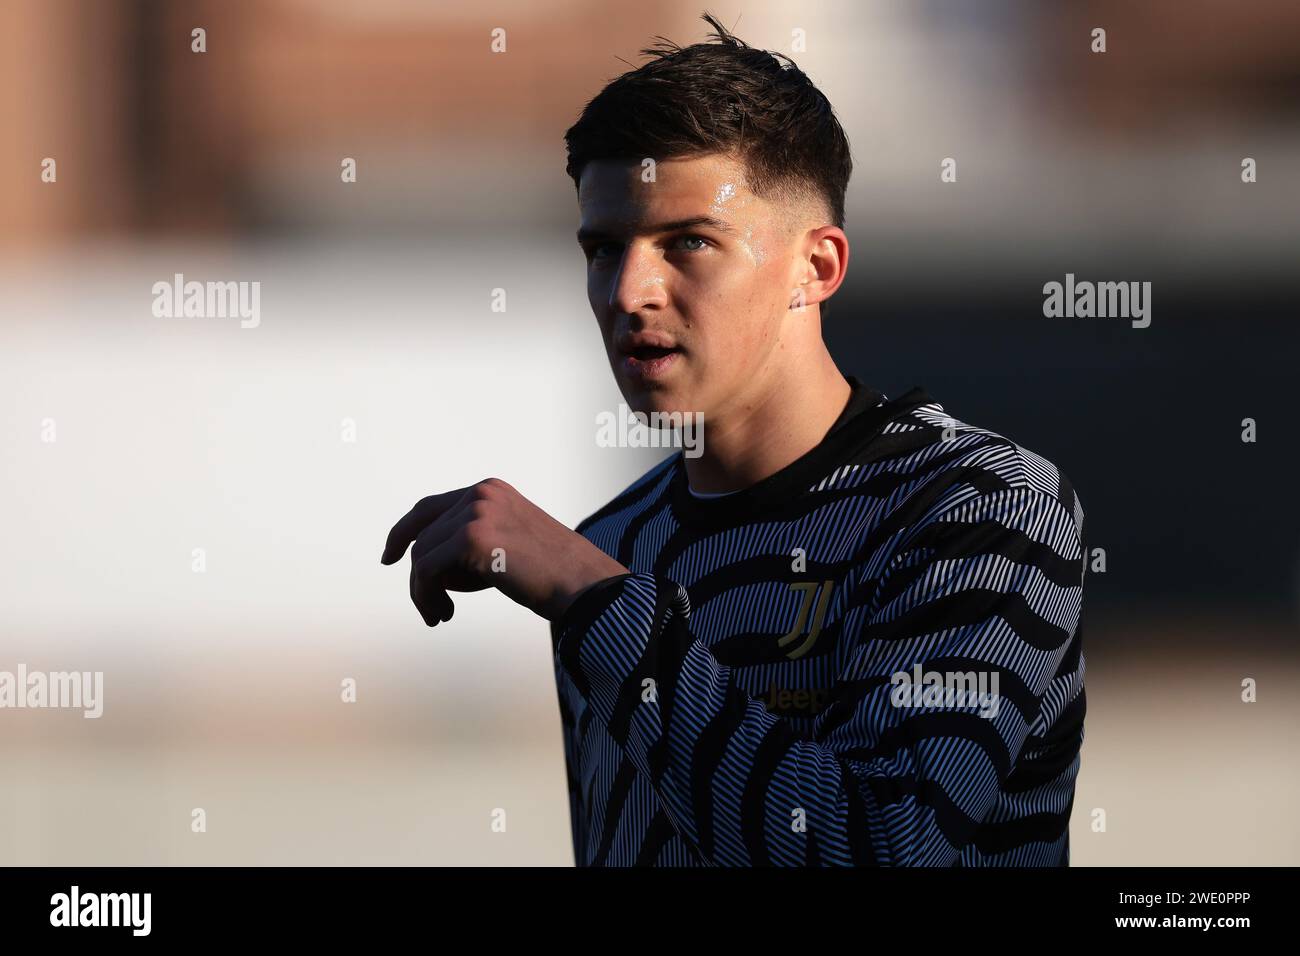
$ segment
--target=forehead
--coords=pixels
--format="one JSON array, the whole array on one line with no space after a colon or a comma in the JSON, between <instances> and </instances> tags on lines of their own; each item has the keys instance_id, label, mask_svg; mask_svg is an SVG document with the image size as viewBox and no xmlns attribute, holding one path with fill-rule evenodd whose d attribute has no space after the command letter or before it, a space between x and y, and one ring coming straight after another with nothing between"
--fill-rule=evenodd
<instances>
[{"instance_id":1,"label":"forehead","mask_svg":"<svg viewBox=\"0 0 1300 956\"><path fill-rule=\"evenodd\" d=\"M767 204L749 190L740 161L728 155L711 154L697 157L665 159L654 164L654 181L646 181L645 168L639 160L595 160L585 166L579 182L578 201L584 224L611 224L617 220L634 221L651 214L668 216L704 214L730 220Z\"/></svg>"}]
</instances>

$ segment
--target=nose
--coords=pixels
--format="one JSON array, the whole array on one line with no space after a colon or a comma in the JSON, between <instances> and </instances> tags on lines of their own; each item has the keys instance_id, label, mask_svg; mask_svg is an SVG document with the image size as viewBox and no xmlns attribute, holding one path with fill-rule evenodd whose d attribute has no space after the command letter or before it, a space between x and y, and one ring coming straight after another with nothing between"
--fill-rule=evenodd
<instances>
[{"instance_id":1,"label":"nose","mask_svg":"<svg viewBox=\"0 0 1300 956\"><path fill-rule=\"evenodd\" d=\"M663 259L650 242L632 241L625 246L617 275L612 286L609 307L619 313L630 315L647 308L662 308L666 303L666 274Z\"/></svg>"}]
</instances>

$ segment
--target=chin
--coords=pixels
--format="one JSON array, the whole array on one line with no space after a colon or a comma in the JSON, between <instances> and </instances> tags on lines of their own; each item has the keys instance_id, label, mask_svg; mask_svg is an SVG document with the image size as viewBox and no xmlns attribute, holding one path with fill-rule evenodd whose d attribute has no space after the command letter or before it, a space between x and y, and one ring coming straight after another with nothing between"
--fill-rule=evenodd
<instances>
[{"instance_id":1,"label":"chin","mask_svg":"<svg viewBox=\"0 0 1300 956\"><path fill-rule=\"evenodd\" d=\"M647 387L641 383L620 382L620 389L627 405L631 411L649 414L657 412L664 413L696 411L679 389L668 386Z\"/></svg>"}]
</instances>

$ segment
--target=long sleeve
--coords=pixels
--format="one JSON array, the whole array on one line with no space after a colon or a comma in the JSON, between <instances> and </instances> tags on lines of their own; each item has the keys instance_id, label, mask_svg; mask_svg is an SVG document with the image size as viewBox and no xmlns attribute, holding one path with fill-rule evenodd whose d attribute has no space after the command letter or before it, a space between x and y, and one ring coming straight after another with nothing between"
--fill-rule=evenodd
<instances>
[{"instance_id":1,"label":"long sleeve","mask_svg":"<svg viewBox=\"0 0 1300 956\"><path fill-rule=\"evenodd\" d=\"M706 862L716 865L955 865L964 847L978 840L1021 755L1051 761L1051 723L1078 694L1076 669L1083 569L1082 518L1049 494L1024 486L968 495L934 508L899 534L854 607L843 609L843 664L827 705L809 730L773 713L737 685L730 670L691 634L689 593L663 574L633 573L609 579L583 594L554 627L557 660L635 768L649 779L672 825ZM930 673L968 676L967 694L926 684Z\"/></svg>"}]
</instances>

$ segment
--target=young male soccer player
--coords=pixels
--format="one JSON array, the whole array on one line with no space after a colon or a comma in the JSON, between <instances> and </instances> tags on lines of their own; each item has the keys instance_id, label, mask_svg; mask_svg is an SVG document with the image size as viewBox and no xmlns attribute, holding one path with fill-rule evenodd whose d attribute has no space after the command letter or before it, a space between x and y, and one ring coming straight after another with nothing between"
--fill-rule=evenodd
<instances>
[{"instance_id":1,"label":"young male soccer player","mask_svg":"<svg viewBox=\"0 0 1300 956\"><path fill-rule=\"evenodd\" d=\"M621 392L638 412L700 412L705 423L702 455L671 455L571 531L497 478L423 499L391 530L382 561L395 563L413 540L410 596L429 626L453 615L447 592L494 587L551 622L576 858L578 865L1069 865L1068 831L1085 716L1080 618L1084 566L1083 511L1071 485L1052 463L994 433L956 420L918 388L893 399L838 371L821 338L821 307L845 279L849 247L842 225L851 162L847 140L826 99L800 70L743 44L709 16L718 42L645 51L655 59L608 84L568 132L569 171L577 187L590 300ZM497 547L507 555L506 572L492 571Z\"/></svg>"}]
</instances>

